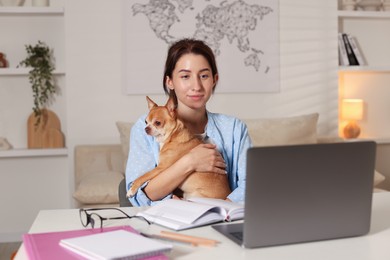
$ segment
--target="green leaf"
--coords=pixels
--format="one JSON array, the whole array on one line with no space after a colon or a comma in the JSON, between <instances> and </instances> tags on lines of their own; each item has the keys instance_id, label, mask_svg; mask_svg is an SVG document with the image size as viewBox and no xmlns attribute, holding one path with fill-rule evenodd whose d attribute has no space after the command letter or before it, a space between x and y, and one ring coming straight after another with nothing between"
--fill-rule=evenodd
<instances>
[{"instance_id":1,"label":"green leaf","mask_svg":"<svg viewBox=\"0 0 390 260\"><path fill-rule=\"evenodd\" d=\"M52 73L54 70L53 59L52 55L53 51L43 42L39 41L35 46L29 45L25 46L27 54L27 57L19 63L20 66L31 67L33 68L29 71L29 81L31 84L33 92L34 105L33 110L37 119L37 124L39 124L42 113L41 109L45 108L56 93L56 88L54 82L54 77Z\"/></svg>"}]
</instances>

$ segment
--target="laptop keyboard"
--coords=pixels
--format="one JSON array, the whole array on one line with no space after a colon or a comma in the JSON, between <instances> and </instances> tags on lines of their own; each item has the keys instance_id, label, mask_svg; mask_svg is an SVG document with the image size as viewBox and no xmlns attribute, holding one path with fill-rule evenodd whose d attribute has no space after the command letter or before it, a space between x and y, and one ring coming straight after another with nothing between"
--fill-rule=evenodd
<instances>
[{"instance_id":1,"label":"laptop keyboard","mask_svg":"<svg viewBox=\"0 0 390 260\"><path fill-rule=\"evenodd\" d=\"M243 240L243 232L231 232L230 234L237 239L241 241Z\"/></svg>"}]
</instances>

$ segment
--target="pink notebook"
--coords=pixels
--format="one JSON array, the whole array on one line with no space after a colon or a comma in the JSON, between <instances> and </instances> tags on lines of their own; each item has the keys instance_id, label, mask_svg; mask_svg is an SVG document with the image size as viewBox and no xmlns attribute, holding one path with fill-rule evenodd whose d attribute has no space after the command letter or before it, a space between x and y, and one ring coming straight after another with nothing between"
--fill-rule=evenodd
<instances>
[{"instance_id":1,"label":"pink notebook","mask_svg":"<svg viewBox=\"0 0 390 260\"><path fill-rule=\"evenodd\" d=\"M44 233L26 234L23 235L23 241L25 249L30 260L50 260L54 259L58 260L73 259L86 259L79 255L68 250L59 245L60 240L67 238L71 238L78 237L100 233L118 230L126 230L135 233L139 233L130 226L118 226L116 227L108 227L101 229L86 229L66 231ZM147 258L153 260L165 260L169 258L165 255L162 254L160 255Z\"/></svg>"}]
</instances>

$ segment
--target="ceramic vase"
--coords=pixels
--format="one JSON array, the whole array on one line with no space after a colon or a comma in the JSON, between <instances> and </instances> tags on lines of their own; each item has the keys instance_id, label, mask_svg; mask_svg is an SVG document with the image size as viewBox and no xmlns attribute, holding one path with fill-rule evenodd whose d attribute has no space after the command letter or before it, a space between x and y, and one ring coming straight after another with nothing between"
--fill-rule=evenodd
<instances>
[{"instance_id":1,"label":"ceramic vase","mask_svg":"<svg viewBox=\"0 0 390 260\"><path fill-rule=\"evenodd\" d=\"M0 52L0 68L4 68L8 67L8 63L6 59L5 60L5 56L4 54Z\"/></svg>"}]
</instances>

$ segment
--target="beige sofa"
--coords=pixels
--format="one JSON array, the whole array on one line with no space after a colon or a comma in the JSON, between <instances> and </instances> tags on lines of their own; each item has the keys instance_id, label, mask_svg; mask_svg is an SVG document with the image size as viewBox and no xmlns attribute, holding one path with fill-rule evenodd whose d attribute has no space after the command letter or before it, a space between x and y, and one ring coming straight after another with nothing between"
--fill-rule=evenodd
<instances>
[{"instance_id":1,"label":"beige sofa","mask_svg":"<svg viewBox=\"0 0 390 260\"><path fill-rule=\"evenodd\" d=\"M76 189L73 195L77 202L77 206L82 207L97 207L118 206L118 186L120 182L124 177L125 165L129 149L129 135L132 124L125 122L118 122L116 123L120 136L120 144L96 145L79 145L75 147L75 185ZM256 119L244 120L248 127L249 134L255 146L283 145L288 144L304 144L334 142L340 142L343 140L338 137L321 137L317 136L317 128L318 114L313 114L284 118ZM375 186L382 182L386 177L376 172L375 175Z\"/></svg>"}]
</instances>

